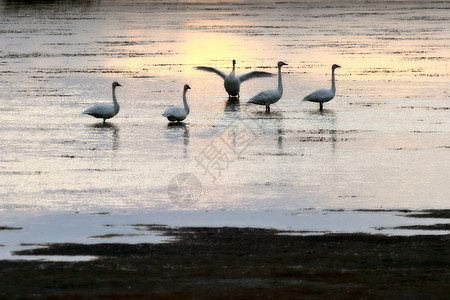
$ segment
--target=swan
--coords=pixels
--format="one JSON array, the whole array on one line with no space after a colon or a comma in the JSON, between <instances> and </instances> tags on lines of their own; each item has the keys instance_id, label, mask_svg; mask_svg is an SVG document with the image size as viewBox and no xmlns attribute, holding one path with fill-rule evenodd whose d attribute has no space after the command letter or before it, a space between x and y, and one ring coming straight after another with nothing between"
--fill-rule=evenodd
<instances>
[{"instance_id":1,"label":"swan","mask_svg":"<svg viewBox=\"0 0 450 300\"><path fill-rule=\"evenodd\" d=\"M266 112L270 112L270 104L276 103L282 96L283 92L282 80L281 71L281 67L288 64L281 61L277 63L278 71L278 88L275 90L268 90L260 92L249 100L248 103L251 103L259 105L265 105L266 107Z\"/></svg>"},{"instance_id":2,"label":"swan","mask_svg":"<svg viewBox=\"0 0 450 300\"><path fill-rule=\"evenodd\" d=\"M320 111L323 111L323 103L327 102L333 99L335 95L336 90L335 85L335 69L338 68L342 67L336 64L332 64L332 82L331 89L323 89L317 90L313 92L307 96L302 99L302 101L318 102L320 105Z\"/></svg>"},{"instance_id":3,"label":"swan","mask_svg":"<svg viewBox=\"0 0 450 300\"><path fill-rule=\"evenodd\" d=\"M184 120L186 118L190 111L188 104L187 105L186 93L188 89L191 89L189 85L185 84L184 86L183 97L184 108L174 107L167 108L162 115L168 119L170 121L175 121L179 122Z\"/></svg>"},{"instance_id":4,"label":"swan","mask_svg":"<svg viewBox=\"0 0 450 300\"><path fill-rule=\"evenodd\" d=\"M230 98L234 97L239 98L240 87L241 83L245 81L253 78L262 77L270 77L274 75L268 72L258 71L254 71L237 76L235 74L235 70L236 60L232 60L233 67L232 71L228 76L223 72L215 68L211 67L207 67L199 66L195 69L215 73L224 79L224 86Z\"/></svg>"},{"instance_id":5,"label":"swan","mask_svg":"<svg viewBox=\"0 0 450 300\"><path fill-rule=\"evenodd\" d=\"M97 118L102 118L103 120L103 124L105 124L106 119L112 118L113 117L119 112L120 108L119 104L118 104L115 93L115 88L118 86L122 86L117 82L113 82L112 85L112 94L114 106L107 104L96 104L92 106L83 112L83 114L87 114L93 116Z\"/></svg>"}]
</instances>

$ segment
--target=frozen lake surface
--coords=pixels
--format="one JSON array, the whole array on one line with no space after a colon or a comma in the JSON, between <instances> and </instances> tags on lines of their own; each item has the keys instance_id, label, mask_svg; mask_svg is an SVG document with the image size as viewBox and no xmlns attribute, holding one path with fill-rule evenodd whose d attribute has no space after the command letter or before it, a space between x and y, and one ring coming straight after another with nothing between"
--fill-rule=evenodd
<instances>
[{"instance_id":1,"label":"frozen lake surface","mask_svg":"<svg viewBox=\"0 0 450 300\"><path fill-rule=\"evenodd\" d=\"M354 209L449 209L450 199L449 41L450 37L449 4L444 1L295 1L291 2L257 1L110 1L32 1L3 1L0 6L0 225L23 229L0 231L2 245L59 241L71 225L76 233L67 235L67 241L88 241L88 236L102 233L104 224L155 223L176 226L255 226L285 229L342 232L359 231L372 232L374 227L408 223L394 213L374 213L362 218ZM229 101L220 76L196 70L194 66L211 66L230 73L232 59L237 59L237 74L258 70L276 73L276 63L281 60L289 64L283 68L284 97L265 115L263 107L246 104L249 99L263 89L276 88L276 78L257 78L242 84L240 101ZM111 84L114 80L123 85L116 90L121 112L104 126L101 121L80 113L95 103L111 103ZM317 104L299 101L317 88L329 88L332 63L342 65L336 72L337 96L320 112ZM182 87L187 83L192 87L187 96L191 112L183 124L172 126L160 115L168 106L182 106ZM128 235L126 242L152 242L159 238ZM311 209L324 218L310 223L304 212ZM54 228L30 241L26 236L36 232L35 228ZM330 219L327 210L337 210L340 217ZM379 220L365 223L366 218ZM44 219L48 226L40 227Z\"/></svg>"}]
</instances>

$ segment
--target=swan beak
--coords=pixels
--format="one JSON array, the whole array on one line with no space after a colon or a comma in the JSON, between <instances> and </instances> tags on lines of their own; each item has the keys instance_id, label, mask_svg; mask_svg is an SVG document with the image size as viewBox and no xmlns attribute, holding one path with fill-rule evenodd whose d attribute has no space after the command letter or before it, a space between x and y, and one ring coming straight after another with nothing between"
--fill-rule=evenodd
<instances>
[{"instance_id":1,"label":"swan beak","mask_svg":"<svg viewBox=\"0 0 450 300\"><path fill-rule=\"evenodd\" d=\"M336 68L340 68L342 66L336 65Z\"/></svg>"},{"instance_id":2,"label":"swan beak","mask_svg":"<svg viewBox=\"0 0 450 300\"><path fill-rule=\"evenodd\" d=\"M123 86L121 84L117 83L117 86Z\"/></svg>"}]
</instances>

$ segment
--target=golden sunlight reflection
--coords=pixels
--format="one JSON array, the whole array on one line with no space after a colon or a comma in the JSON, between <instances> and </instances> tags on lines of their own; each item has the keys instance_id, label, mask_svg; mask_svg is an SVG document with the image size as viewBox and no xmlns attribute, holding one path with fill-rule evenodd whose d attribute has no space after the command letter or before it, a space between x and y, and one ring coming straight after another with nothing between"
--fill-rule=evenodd
<instances>
[{"instance_id":1,"label":"golden sunlight reflection","mask_svg":"<svg viewBox=\"0 0 450 300\"><path fill-rule=\"evenodd\" d=\"M187 30L180 31L175 43L169 41L171 33L163 29L153 33L152 39L157 41L153 44L148 41L149 37L140 31L129 32L129 39L139 40L135 43L126 44L127 54L109 58L107 62L107 68L117 68L128 73L144 73L148 70L173 74L180 72L188 76L196 72L193 66L204 65L215 67L227 73L231 71L231 61L235 58L238 62L237 69L244 67L239 62L245 62L245 67L251 68L255 66L255 58L259 62L268 56L276 56L276 48L267 47L268 43L273 43L272 39L263 39L258 36L247 36L241 31L233 32L233 28L247 26L236 22L211 19L207 20L198 20L183 25ZM256 54L259 50L261 54Z\"/></svg>"},{"instance_id":2,"label":"golden sunlight reflection","mask_svg":"<svg viewBox=\"0 0 450 300\"><path fill-rule=\"evenodd\" d=\"M228 24L224 21L212 20L206 21L198 21L189 25L195 28L198 30L189 30L183 32L183 39L185 42L182 46L182 61L186 64L203 65L212 61L219 61L237 59L242 56L245 49L242 44L242 37L229 32L225 33L221 32L221 30L212 30L209 28L226 28L231 25L235 26L237 25L242 26L242 24Z\"/></svg>"},{"instance_id":3,"label":"golden sunlight reflection","mask_svg":"<svg viewBox=\"0 0 450 300\"><path fill-rule=\"evenodd\" d=\"M189 66L200 66L200 65L217 67L226 73L231 72L231 61L234 59L239 60L247 56L247 53L249 46L242 45L242 38L231 34L200 32L186 32L186 43L183 45L181 62ZM260 45L253 43L250 48L258 48ZM186 71L191 72L195 71L189 67Z\"/></svg>"},{"instance_id":4,"label":"golden sunlight reflection","mask_svg":"<svg viewBox=\"0 0 450 300\"><path fill-rule=\"evenodd\" d=\"M107 41L108 51L118 55L106 58L106 67L111 74L122 73L126 76L133 77L161 76L176 78L183 81L189 81L197 77L208 76L192 68L200 65L214 67L228 74L231 70L231 60L237 59L237 74L245 73L251 69L263 67L272 68L279 59L288 63L289 76L306 76L309 80L302 81L307 91L318 83L313 80L324 82L329 77L331 64L337 63L343 67L336 73L342 87L346 82L372 82L381 85L391 82L401 82L402 86L392 88L397 92L403 88L404 94L411 93L410 86L419 84L426 85L432 83L442 85L448 81L447 51L434 46L428 39L403 37L389 31L385 34L362 34L354 31L353 22L349 19L339 18L343 29L336 32L335 19L307 18L303 20L309 26L298 26L299 19L284 20L283 31L272 24L274 20L247 18L238 18L227 13L202 12L190 18L181 15L174 20L163 20L168 24L149 32L141 29L127 30L126 35L119 37L120 41ZM370 19L364 19L360 25L363 32L372 26L377 30L382 30ZM211 78L211 90L219 87L219 80ZM415 32L407 32L411 36L416 36ZM400 23L392 26L401 28ZM195 97L196 91L191 92Z\"/></svg>"}]
</instances>

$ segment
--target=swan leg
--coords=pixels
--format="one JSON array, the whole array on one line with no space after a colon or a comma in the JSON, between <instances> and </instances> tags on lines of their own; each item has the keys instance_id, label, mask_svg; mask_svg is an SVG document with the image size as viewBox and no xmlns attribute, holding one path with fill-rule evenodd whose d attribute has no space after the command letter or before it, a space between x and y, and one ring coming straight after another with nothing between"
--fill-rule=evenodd
<instances>
[{"instance_id":1,"label":"swan leg","mask_svg":"<svg viewBox=\"0 0 450 300\"><path fill-rule=\"evenodd\" d=\"M323 111L323 103L320 103L320 111Z\"/></svg>"},{"instance_id":2,"label":"swan leg","mask_svg":"<svg viewBox=\"0 0 450 300\"><path fill-rule=\"evenodd\" d=\"M105 117L103 120L103 125L105 125L106 121Z\"/></svg>"},{"instance_id":3,"label":"swan leg","mask_svg":"<svg viewBox=\"0 0 450 300\"><path fill-rule=\"evenodd\" d=\"M270 105L266 106L266 113L270 113L270 106L268 106Z\"/></svg>"}]
</instances>

